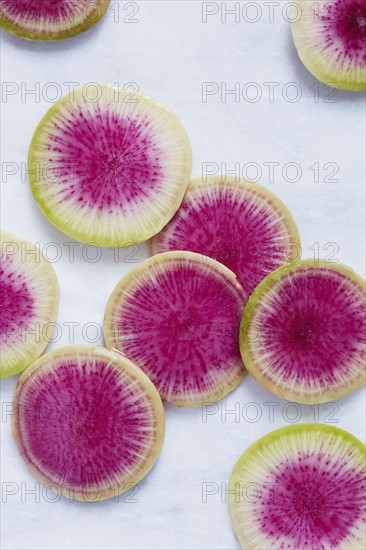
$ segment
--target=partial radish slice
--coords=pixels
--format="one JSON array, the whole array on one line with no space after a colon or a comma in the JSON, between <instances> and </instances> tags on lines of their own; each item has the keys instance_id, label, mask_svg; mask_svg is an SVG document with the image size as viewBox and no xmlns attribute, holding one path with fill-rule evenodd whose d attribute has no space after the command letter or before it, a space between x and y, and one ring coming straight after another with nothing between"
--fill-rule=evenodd
<instances>
[{"instance_id":1,"label":"partial radish slice","mask_svg":"<svg viewBox=\"0 0 366 550\"><path fill-rule=\"evenodd\" d=\"M67 39L88 29L97 23L105 13L111 0L1 0L0 7L0 23L3 28L21 38L38 41L51 41Z\"/></svg>"},{"instance_id":2,"label":"partial radish slice","mask_svg":"<svg viewBox=\"0 0 366 550\"><path fill-rule=\"evenodd\" d=\"M30 182L35 199L46 217L64 233L82 242L95 243L102 246L125 246L142 242L157 233L174 215L183 198L191 172L191 147L186 132L174 114L167 108L141 93L134 94L117 87L102 85L95 90L96 95L93 101L88 98L84 89L80 89L62 99L50 109L38 126L31 144L29 154Z\"/></svg>"},{"instance_id":3,"label":"partial radish slice","mask_svg":"<svg viewBox=\"0 0 366 550\"><path fill-rule=\"evenodd\" d=\"M174 250L188 250L209 256L224 264L236 274L248 298L259 282L269 273L282 265L299 257L300 251L300 240L297 228L291 214L278 197L260 185L243 180L236 181L234 177L229 177L222 181L221 177L207 177L207 182L197 179L191 181L180 209L171 221L152 241L152 250L153 254Z\"/></svg>"},{"instance_id":4,"label":"partial radish slice","mask_svg":"<svg viewBox=\"0 0 366 550\"><path fill-rule=\"evenodd\" d=\"M306 403L318 403L341 398L349 394L365 383L366 335L366 304L365 281L345 265L306 260L280 268L268 276L257 288L247 304L242 320L240 342L242 356L248 369L260 384L275 395L290 400Z\"/></svg>"},{"instance_id":5,"label":"partial radish slice","mask_svg":"<svg viewBox=\"0 0 366 550\"><path fill-rule=\"evenodd\" d=\"M240 322L245 302L244 293L234 274L224 266L209 258L188 252L170 252L152 257L133 270L117 284L108 302L105 314L104 331L107 347L117 349L143 369L156 386L163 398L179 406L191 407L218 400L235 388L245 376L246 371L241 360L238 341Z\"/></svg>"},{"instance_id":6,"label":"partial radish slice","mask_svg":"<svg viewBox=\"0 0 366 550\"><path fill-rule=\"evenodd\" d=\"M295 0L293 4L292 24L291 25L294 42L301 60L305 66L316 78L325 83L343 89L354 91L366 90L366 0L319 0L314 3L308 0Z\"/></svg>"},{"instance_id":7,"label":"partial radish slice","mask_svg":"<svg viewBox=\"0 0 366 550\"><path fill-rule=\"evenodd\" d=\"M21 238L1 230L1 248L0 255L1 259L0 276L0 309L1 313L0 332L0 378L5 378L17 374L22 371L33 361L41 355L52 337L58 310L59 300L59 287L56 274L52 266L44 257L38 247Z\"/></svg>"},{"instance_id":8,"label":"partial radish slice","mask_svg":"<svg viewBox=\"0 0 366 550\"><path fill-rule=\"evenodd\" d=\"M143 478L153 466L160 452L164 438L165 422L164 410L158 392L145 374L128 360L116 352L101 348L70 346L45 355L32 364L19 380L14 398L13 433L20 451L32 475L59 494L71 499L93 501L114 497L131 488Z\"/></svg>"},{"instance_id":9,"label":"partial radish slice","mask_svg":"<svg viewBox=\"0 0 366 550\"><path fill-rule=\"evenodd\" d=\"M230 513L235 532L243 550L364 550L366 544L365 535L365 471L366 449L362 442L346 431L330 426L311 424L300 424L279 429L266 435L247 449L236 464L231 477L229 487L229 501Z\"/></svg>"}]
</instances>

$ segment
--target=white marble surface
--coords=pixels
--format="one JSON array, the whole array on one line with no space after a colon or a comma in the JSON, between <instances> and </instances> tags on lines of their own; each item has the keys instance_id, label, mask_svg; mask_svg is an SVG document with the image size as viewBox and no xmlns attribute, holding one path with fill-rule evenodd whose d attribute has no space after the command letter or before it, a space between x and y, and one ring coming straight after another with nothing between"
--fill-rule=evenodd
<instances>
[{"instance_id":1,"label":"white marble surface","mask_svg":"<svg viewBox=\"0 0 366 550\"><path fill-rule=\"evenodd\" d=\"M36 124L49 107L54 89L46 84L52 82L66 93L66 83L111 82L134 83L175 110L186 127L192 142L194 157L193 176L200 176L203 162L232 165L254 163L263 171L260 179L285 201L298 223L305 257L311 257L318 242L321 256L336 251L334 257L365 275L364 178L364 110L362 94L343 92L335 93L336 102L327 102L327 92L320 87L319 101L313 100L317 83L299 62L291 40L289 25L278 6L274 6L274 22L270 22L269 7L258 1L258 21L254 23L228 16L225 24L218 13L202 23L202 2L168 1L137 2L136 24L122 21L135 8L112 0L112 7L98 26L82 35L58 44L27 43L1 32L2 81L19 92L2 99L2 227L41 244L56 243L61 257L54 265L60 280L63 295L58 319L62 329L59 342L50 345L49 350L70 343L66 322L81 323L75 331L75 343L86 342L81 329L89 322L101 323L106 300L116 283L132 266L122 260L115 264L112 251L104 249L101 261L93 264L84 259L82 246L77 249L74 262L70 262L66 242L71 242L43 217L33 200L24 171L28 146ZM164 448L156 467L139 486L136 496L87 505L60 500L51 504L51 494L26 494L36 487L12 441L9 418L4 413L16 386L16 377L1 382L2 410L1 435L2 482L1 545L4 550L41 549L238 550L221 490L203 500L204 483L212 483L210 490L226 482L234 463L247 446L272 429L285 425L296 411L260 388L250 376L220 404L221 413L239 406L241 417L216 413L203 422L202 410L179 410L167 405L167 432ZM363 389L337 403L333 416L338 425L365 439L365 395ZM202 82L218 83L210 89L234 88L236 81L247 95L237 103L231 95L222 103L219 92L202 103ZM287 163L297 163L302 173L298 182L285 181L295 177L289 166L288 179L282 172ZM309 406L300 406L301 421L314 421L314 411ZM244 87L252 81L263 96L256 103L247 101L255 90ZM323 180L334 169L325 163L336 163L339 169L332 183ZM329 422L332 408L320 407L320 421ZM263 413L257 422L251 422L256 410L246 406L254 401ZM285 101L282 91L292 96L302 91L298 102ZM277 402L273 423L269 421L269 402ZM270 183L268 163L277 162L273 181ZM139 262L147 256L146 246L140 246L137 255ZM320 182L314 181L314 163L320 164ZM276 83L273 103L269 99L269 82ZM38 97L20 94L39 86ZM45 249L51 258L58 250L50 247ZM114 20L118 4L120 8L120 22ZM254 12L248 12L246 19L254 19ZM250 169L246 176L256 177Z\"/></svg>"}]
</instances>

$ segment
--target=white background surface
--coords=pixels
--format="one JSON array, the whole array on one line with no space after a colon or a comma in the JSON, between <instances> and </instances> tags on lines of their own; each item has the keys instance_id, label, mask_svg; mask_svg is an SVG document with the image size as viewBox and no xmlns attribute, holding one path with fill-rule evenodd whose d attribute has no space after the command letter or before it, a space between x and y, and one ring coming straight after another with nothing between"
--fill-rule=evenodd
<instances>
[{"instance_id":1,"label":"white background surface","mask_svg":"<svg viewBox=\"0 0 366 550\"><path fill-rule=\"evenodd\" d=\"M15 95L2 102L2 163L15 163L21 170L35 126L51 104L48 100L56 90L45 87L49 82L57 83L66 94L65 82L102 82L137 83L140 88L175 110L191 137L194 158L193 177L201 176L202 162L236 164L258 163L263 171L260 182L273 190L289 207L298 225L303 245L303 257L312 257L314 243L319 243L321 256L333 251L322 249L328 243L336 243L338 250L335 257L365 276L364 178L364 115L363 94L337 92L334 103L325 102L328 93L320 87L319 102L315 102L313 86L316 81L299 62L291 40L289 24L277 6L273 23L269 22L269 8L258 2L262 14L256 24L230 17L223 24L219 13L202 23L202 2L168 1L138 2L137 23L122 22L131 9L124 11L125 3L120 1L120 22L114 22L115 10L108 10L104 20L91 30L66 42L52 44L28 43L1 32L2 80L33 90L39 82L40 97ZM252 443L267 432L286 424L286 403L263 391L249 375L234 392L220 403L222 412L239 406L244 415L237 422L234 415L213 415L203 422L201 409L181 410L166 405L167 427L165 446L156 467L139 485L136 502L108 501L93 504L71 503L65 499L50 504L40 490L40 499L24 492L35 487L12 439L9 419L2 414L1 433L2 483L1 544L4 549L182 549L233 550L239 548L231 529L226 503L221 502L221 492L202 501L203 483L225 484L238 457ZM102 260L94 264L85 260L81 245L72 264L65 243L72 241L57 230L43 217L32 197L26 177L20 173L2 178L2 227L43 246L51 242L57 243L62 251L61 258L54 264L61 286L61 302L58 320L62 333L59 341L49 346L50 350L70 342L66 322L78 322L81 326L75 330L75 344L85 343L81 328L90 322L101 323L107 298L117 282L134 265L123 262L115 263L112 250L103 250ZM337 403L333 417L339 425L363 440L365 435L365 395L363 389ZM202 82L227 83L227 89L255 81L262 91L262 98L254 104L242 98L237 104L231 95L222 103L219 93L202 103ZM316 163L338 163L337 182L327 183L322 180L331 170L320 170L320 182L314 182L314 172L308 168ZM288 182L281 172L288 162L298 163L303 171L299 182ZM282 90L289 82L295 82L303 95L300 100L292 103L283 99ZM2 382L2 402L10 402L17 381L15 377ZM299 406L302 421L314 421L314 412L310 406ZM265 162L280 162L271 184ZM247 420L255 416L255 409L246 406L253 401L261 408L262 416L256 423ZM271 104L265 82L276 82L275 99ZM17 494L6 497L4 483L16 483ZM325 422L333 409L320 406L320 421ZM269 421L268 402L277 403L273 424ZM141 262L148 254L144 244L136 255ZM50 257L56 253L55 248L47 248ZM295 416L296 410L290 408L287 415Z\"/></svg>"}]
</instances>

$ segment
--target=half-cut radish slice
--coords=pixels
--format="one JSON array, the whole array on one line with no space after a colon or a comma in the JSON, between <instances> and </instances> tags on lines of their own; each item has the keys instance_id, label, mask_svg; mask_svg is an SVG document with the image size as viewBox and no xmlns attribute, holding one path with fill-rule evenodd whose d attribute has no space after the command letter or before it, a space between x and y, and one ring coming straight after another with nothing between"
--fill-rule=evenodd
<instances>
[{"instance_id":1,"label":"half-cut radish slice","mask_svg":"<svg viewBox=\"0 0 366 550\"><path fill-rule=\"evenodd\" d=\"M13 433L20 451L32 475L57 493L71 499L90 501L100 500L115 496L131 488L142 479L153 466L160 452L164 438L165 424L164 410L158 392L145 374L129 361L118 353L101 348L70 346L45 355L32 364L19 379L14 399Z\"/></svg>"},{"instance_id":2,"label":"half-cut radish slice","mask_svg":"<svg viewBox=\"0 0 366 550\"><path fill-rule=\"evenodd\" d=\"M336 264L306 260L280 268L266 278L253 293L246 307L242 321L240 342L242 356L248 369L260 384L277 396L305 403L323 402L344 397L365 383L366 337L366 305L365 282L348 267Z\"/></svg>"},{"instance_id":3,"label":"half-cut radish slice","mask_svg":"<svg viewBox=\"0 0 366 550\"><path fill-rule=\"evenodd\" d=\"M81 89L65 97L52 107L40 123L33 137L29 153L30 182L35 199L46 217L63 232L80 241L106 246L126 246L144 241L159 231L171 218L179 207L185 192L191 172L191 148L186 132L174 114L168 109L142 93L133 94L118 87L102 85L95 87L95 97L93 101L87 97L85 89Z\"/></svg>"},{"instance_id":4,"label":"half-cut radish slice","mask_svg":"<svg viewBox=\"0 0 366 550\"><path fill-rule=\"evenodd\" d=\"M300 240L296 225L289 211L278 197L260 185L243 180L237 181L232 177L223 180L218 176L207 178L207 182L197 179L191 181L180 209L168 225L152 241L152 250L153 254L174 250L187 250L209 256L224 264L235 273L248 297L260 281L269 273L284 264L300 257Z\"/></svg>"},{"instance_id":5,"label":"half-cut radish slice","mask_svg":"<svg viewBox=\"0 0 366 550\"><path fill-rule=\"evenodd\" d=\"M3 28L21 38L39 41L50 41L67 39L88 29L97 23L105 13L111 0L1 0L0 7L0 23Z\"/></svg>"},{"instance_id":6,"label":"half-cut radish slice","mask_svg":"<svg viewBox=\"0 0 366 550\"><path fill-rule=\"evenodd\" d=\"M53 334L59 305L59 286L56 274L52 266L45 258L37 246L17 236L1 231L1 247L0 256L1 260L0 275L0 309L1 313L0 332L0 378L10 377L24 370L28 365L42 354Z\"/></svg>"},{"instance_id":7,"label":"half-cut radish slice","mask_svg":"<svg viewBox=\"0 0 366 550\"><path fill-rule=\"evenodd\" d=\"M246 371L241 360L238 341L240 322L245 302L244 293L234 274L224 266L213 260L190 252L170 252L152 257L133 270L117 284L108 302L105 314L104 330L107 347L117 349L143 369L156 386L163 398L179 406L191 407L218 400L235 388L245 376Z\"/></svg>"}]
</instances>

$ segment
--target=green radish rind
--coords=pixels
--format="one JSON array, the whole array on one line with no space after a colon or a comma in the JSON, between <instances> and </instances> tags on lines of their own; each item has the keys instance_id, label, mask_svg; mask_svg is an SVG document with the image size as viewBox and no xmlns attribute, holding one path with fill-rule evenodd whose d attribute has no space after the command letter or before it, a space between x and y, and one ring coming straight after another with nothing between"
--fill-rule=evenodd
<instances>
[{"instance_id":1,"label":"green radish rind","mask_svg":"<svg viewBox=\"0 0 366 550\"><path fill-rule=\"evenodd\" d=\"M42 270L47 282L47 294L48 298L47 313L44 319L44 323L41 326L39 318L35 320L39 325L39 329L36 328L37 332L36 338L33 338L31 331L23 341L17 340L14 346L16 351L9 350L1 345L0 354L1 354L0 367L0 379L16 375L23 371L35 360L43 353L52 337L50 326L53 332L59 306L60 296L60 289L56 273L52 265L45 257L36 245L26 240L8 232L1 230L1 246L7 243L11 244L15 244L19 247L24 246L26 251L25 258L30 257L29 264L34 262L38 271ZM24 276L27 277L27 259L24 263ZM39 263L34 261L33 254L37 254L40 260ZM22 258L20 257L19 261L22 266ZM4 247L4 254L6 257L6 252ZM42 304L43 310L46 304ZM43 327L47 327L46 333ZM35 298L37 303L37 295Z\"/></svg>"},{"instance_id":2,"label":"green radish rind","mask_svg":"<svg viewBox=\"0 0 366 550\"><path fill-rule=\"evenodd\" d=\"M364 280L348 266L341 264L334 264L322 260L316 261L311 259L307 259L285 265L272 272L259 284L250 297L244 311L240 327L240 334L239 341L241 354L247 369L261 386L276 396L292 401L309 404L320 403L340 399L352 393L365 384L366 380L366 375L365 371L358 377L346 386L335 391L323 392L312 395L308 394L304 396L296 392L291 392L274 385L268 378L263 375L256 354L256 347L255 343L250 342L246 336L249 332L252 319L256 309L260 304L268 290L282 279L282 277L291 272L296 272L299 268L314 267L322 267L345 275L359 286L366 298L366 284Z\"/></svg>"},{"instance_id":3,"label":"green radish rind","mask_svg":"<svg viewBox=\"0 0 366 550\"><path fill-rule=\"evenodd\" d=\"M253 459L256 464L255 456L261 456L261 450L275 442L283 436L288 436L295 434L317 432L321 434L331 434L335 436L343 438L346 444L355 449L359 452L361 464L365 464L366 458L366 446L357 438L352 434L345 430L334 426L319 424L303 423L305 424L286 426L273 431L264 436L248 447L240 457L236 463L231 474L229 482L228 499L230 517L235 534L243 550L254 550L258 547L251 546L247 539L246 534L242 528L240 514L237 507L237 485L243 477L242 471ZM352 550L364 550L364 539L357 548L352 548ZM277 465L274 458L273 466Z\"/></svg>"},{"instance_id":4,"label":"green radish rind","mask_svg":"<svg viewBox=\"0 0 366 550\"><path fill-rule=\"evenodd\" d=\"M26 40L44 42L59 41L66 40L85 31L86 31L98 23L104 16L110 4L110 0L99 0L97 5L92 13L87 15L84 20L69 28L48 34L36 30L30 31L19 25L17 25L8 18L0 5L0 26L17 37Z\"/></svg>"},{"instance_id":5,"label":"green radish rind","mask_svg":"<svg viewBox=\"0 0 366 550\"><path fill-rule=\"evenodd\" d=\"M110 488L101 493L99 488L79 491L74 488L58 486L58 493L65 497L85 502L90 502L109 499L129 490L145 477L155 464L161 452L165 436L165 411L159 394L152 382L141 369L116 350L110 350L97 346L66 346L46 354L32 363L20 377L17 384L13 400L12 432L20 453L31 475L44 485L57 485L54 480L46 477L34 465L27 454L24 443L24 438L20 429L23 415L21 406L28 402L22 399L22 393L26 388L28 383L35 383L37 375L42 377L42 366L47 371L49 361L54 359L55 363L69 354L77 354L84 359L88 357L104 361L123 372L127 372L129 376L135 380L135 386L144 392L144 398L150 402L155 414L155 427L156 437L153 448L139 472L134 475L133 479L128 480L121 478L120 490L116 491L116 479L111 480Z\"/></svg>"}]
</instances>

